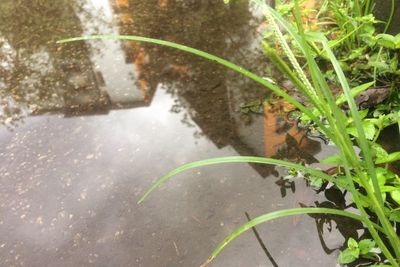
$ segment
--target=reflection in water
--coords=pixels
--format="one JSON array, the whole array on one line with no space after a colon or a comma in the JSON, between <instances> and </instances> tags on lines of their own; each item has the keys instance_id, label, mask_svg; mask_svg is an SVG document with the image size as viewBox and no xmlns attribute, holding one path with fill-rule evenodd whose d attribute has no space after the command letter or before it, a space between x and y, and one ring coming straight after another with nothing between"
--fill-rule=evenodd
<instances>
[{"instance_id":1,"label":"reflection in water","mask_svg":"<svg viewBox=\"0 0 400 267\"><path fill-rule=\"evenodd\" d=\"M3 56L2 61L2 107L1 122L9 126L16 122L25 114L37 115L48 112L57 113L63 113L67 116L74 115L105 113L110 109L131 107L137 105L148 104L154 91L137 88L137 83L134 71L131 64L126 64L123 52L112 43L108 43L107 47L96 45L91 46L81 43L76 43L69 46L59 46L54 43L64 36L76 36L106 30L113 32L109 21L95 17L96 8L104 10L109 3L102 1L96 1L97 5L69 1L65 1L55 4L41 3L44 1L32 1L27 4L22 2L6 1L1 3L2 21L9 21L1 26ZM31 9L38 10L33 13L29 13Z\"/></svg>"},{"instance_id":2,"label":"reflection in water","mask_svg":"<svg viewBox=\"0 0 400 267\"><path fill-rule=\"evenodd\" d=\"M171 93L177 95L179 100L172 110L179 111L183 106L187 114L201 129L200 135L205 136L218 147L233 146L241 155L275 156L278 151L278 147L285 143L287 134L296 135L298 141L305 136L292 123L290 131L282 130L275 122L283 119L276 113L266 111L265 116L245 115L238 112L241 103L251 100L263 98L267 92L256 84L230 72L221 66L210 67L211 63L182 52L135 42L126 42L121 45L128 56L127 62L134 62L140 72L138 76L143 86L149 84L151 80L168 85ZM256 72L265 74L265 59L258 47L260 34L256 27L249 31L248 24L258 26L263 22L258 10L248 7L245 1L237 2L233 5L227 6L220 1L197 1L179 4L172 1L159 1L155 15L150 16L144 11L155 5L150 1L117 1L115 7L119 19L120 33L128 35L142 35L171 41L198 48L229 59ZM270 174L271 168L258 165L253 165L264 178ZM320 150L320 143L307 141L303 143L313 144L314 154ZM195 14L186 10L196 10ZM177 8L180 16L176 16ZM289 153L283 153L284 158Z\"/></svg>"},{"instance_id":3,"label":"reflection in water","mask_svg":"<svg viewBox=\"0 0 400 267\"><path fill-rule=\"evenodd\" d=\"M384 129L379 137L378 141L377 141L384 149L390 153L393 153L397 151L400 151L400 132L399 125L395 124ZM389 169L395 173L400 175L400 161L397 161L390 164L389 165Z\"/></svg>"},{"instance_id":4,"label":"reflection in water","mask_svg":"<svg viewBox=\"0 0 400 267\"><path fill-rule=\"evenodd\" d=\"M1 17L0 34L1 63L0 76L1 111L0 116L2 124L10 125L26 114L39 110L51 109L63 106L62 90L67 86L61 67L63 59L73 53L78 61L83 63L87 53L84 44L76 44L59 52L53 44L57 35L63 34L66 29L79 36L82 32L81 26L69 1L62 1L51 3L46 3L37 0L31 1L6 1L0 3Z\"/></svg>"},{"instance_id":5,"label":"reflection in water","mask_svg":"<svg viewBox=\"0 0 400 267\"><path fill-rule=\"evenodd\" d=\"M391 24L388 30L388 33L395 35L399 33L400 31L400 25L397 21L396 18L398 18L400 14L400 5L399 1L385 0L375 0L376 5L375 6L375 15L378 20L387 21L389 21L388 20L390 16L392 4L394 4L395 9L394 10L394 14L393 18L395 18ZM379 26L382 31L384 27L384 24L380 24L382 25L377 25Z\"/></svg>"},{"instance_id":6,"label":"reflection in water","mask_svg":"<svg viewBox=\"0 0 400 267\"><path fill-rule=\"evenodd\" d=\"M17 233L16 236L28 236L19 221L30 216L15 210L15 205L37 205L46 211L52 228L33 229L39 241L44 242L38 232L52 233L52 229L62 229L67 237L56 237L54 249L60 249L63 257L87 241L88 261L96 261L96 252L90 251L120 239L124 232L119 230L109 238L109 228L126 226L132 238L120 242L118 248L146 248L147 236L157 236L153 229L159 229L166 237L160 238L173 247L161 247L165 256L177 255L177 259L166 259L174 266L190 266L202 260L207 251L202 251L199 259L188 257L191 253L179 246L175 231L182 232L181 222L201 221L199 235L212 237L212 242L206 241L212 247L220 236L206 231L204 222L193 215L193 206L187 206L181 217L175 218L175 202L149 215L134 206L132 197L142 194L155 170L162 173L172 166L203 157L238 154L243 155L273 156L308 163L316 162L314 156L321 150L320 143L307 139L294 123L286 119L284 107L263 105L260 114L242 114L239 105L255 99L263 100L267 92L256 84L219 66L182 52L149 44L135 42L103 41L57 45L55 41L66 37L97 33L141 35L181 43L221 56L262 75L271 73L258 46L263 20L259 10L244 1L234 1L228 6L221 1L135 0L71 0L47 1L1 0L0 7L0 122L16 134L0 129L6 149L0 156L5 163L0 168L2 209L7 216L7 225L12 231L0 227L1 233ZM256 181L249 178L269 175L274 169L252 164L253 169L238 168L221 170L218 184L192 182L188 189L180 184L175 189L191 200L186 203L202 202L199 208L208 220L218 219L218 209L235 223L223 229L228 234L239 221L232 213L237 203L248 203L252 215L265 211L266 206L272 208L299 202L296 198L280 203L279 191L267 184L268 180ZM230 186L224 177L237 173L243 176L248 188L233 182ZM147 261L140 256L136 257L137 266L153 266L153 255L146 255L151 259ZM299 248L299 255L292 255L293 259L302 259L308 267L307 248ZM43 214L38 214L29 224L44 228ZM219 195L217 205L211 193L219 194L219 185L233 190L228 193ZM179 230L163 229L168 220L178 220ZM131 251L124 251L126 262L122 260L115 265L132 265ZM81 231L72 236L72 232L59 224L67 219L74 222L65 226ZM64 208L70 204L81 217L65 213ZM140 231L134 228L139 220L141 226L154 227ZM189 138L183 128L197 131ZM167 105L172 112L164 115L162 105ZM176 124L172 116L181 116L182 123ZM30 190L40 192L29 197L24 196ZM50 114L58 114L71 119L58 119ZM41 197L52 199L39 205ZM17 190L15 198L7 191ZM25 189L25 178L32 188ZM94 152L84 149L92 144ZM38 260L38 266L49 263ZM163 128L155 128L154 123L159 123ZM238 192L229 203L234 190ZM104 254L108 255L110 249L104 248ZM286 245L274 244L276 249ZM18 127L25 120L28 125ZM261 185L266 192L258 192ZM10 183L11 190L3 185ZM120 198L125 206L120 208ZM53 217L52 208L58 215ZM78 194L78 203L73 202ZM33 199L33 203L24 203Z\"/></svg>"},{"instance_id":7,"label":"reflection in water","mask_svg":"<svg viewBox=\"0 0 400 267\"><path fill-rule=\"evenodd\" d=\"M56 5L48 5L36 0L29 3L6 1L2 2L2 13L3 20L9 22L1 26L3 56L2 61L2 103L1 122L10 128L27 115L38 115L46 113L61 113L67 116L98 114L106 114L112 109L130 108L150 104L157 86L161 84L172 94L179 98L171 110L177 112L184 110L184 122L194 121L201 129L197 136L205 136L220 148L231 145L242 155L264 155L270 157L283 152L281 156L293 159L293 151L299 152L297 145L285 149L277 149L283 145L287 146L287 135L293 136L301 146L313 144L312 153L319 152L319 142L311 142L292 124L286 130L287 122L269 108L265 108L264 119L260 116L239 114L238 107L245 101L263 98L266 92L254 83L231 73L219 66L210 67L211 63L179 51L136 42L99 41L88 44L80 43L58 46L53 42L65 36L76 36L98 32L113 34L139 35L163 39L189 45L228 58L254 71L258 71L265 66L262 52L257 50L260 33L256 30L263 20L258 11L243 0L226 7L221 1L195 1L191 2L118 0L112 1L63 1ZM270 174L270 168L253 165L264 177ZM16 16L22 11L24 20ZM15 35L20 29L24 29L21 34ZM33 13L28 12L33 8L38 10ZM101 19L97 15L100 11L103 15Z\"/></svg>"}]
</instances>

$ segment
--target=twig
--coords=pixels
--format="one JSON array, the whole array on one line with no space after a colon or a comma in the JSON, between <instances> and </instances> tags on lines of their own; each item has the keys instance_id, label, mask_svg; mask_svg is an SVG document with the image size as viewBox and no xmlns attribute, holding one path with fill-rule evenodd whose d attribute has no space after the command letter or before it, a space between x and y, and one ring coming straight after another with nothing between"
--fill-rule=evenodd
<instances>
[{"instance_id":1,"label":"twig","mask_svg":"<svg viewBox=\"0 0 400 267\"><path fill-rule=\"evenodd\" d=\"M255 227L252 227L252 230L256 238L263 250L266 255L274 267L279 267L268 250ZM246 211L245 214L247 218L248 221L251 221L251 219L248 213Z\"/></svg>"}]
</instances>

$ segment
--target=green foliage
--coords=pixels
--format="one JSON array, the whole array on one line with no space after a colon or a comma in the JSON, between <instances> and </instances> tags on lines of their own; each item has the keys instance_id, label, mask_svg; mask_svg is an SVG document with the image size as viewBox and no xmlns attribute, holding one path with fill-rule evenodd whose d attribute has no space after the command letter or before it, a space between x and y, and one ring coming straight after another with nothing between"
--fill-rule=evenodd
<instances>
[{"instance_id":1,"label":"green foliage","mask_svg":"<svg viewBox=\"0 0 400 267\"><path fill-rule=\"evenodd\" d=\"M328 157L323 160L319 161L323 164L334 165L340 166L338 165L343 165L343 161L341 156L336 154L334 154Z\"/></svg>"},{"instance_id":2,"label":"green foliage","mask_svg":"<svg viewBox=\"0 0 400 267\"><path fill-rule=\"evenodd\" d=\"M339 256L338 261L340 264L347 264L351 263L360 258L366 258L370 259L372 258L376 258L376 244L373 240L369 239L365 239L358 242L352 238L349 238L348 242L347 243L347 248L341 252Z\"/></svg>"},{"instance_id":3,"label":"green foliage","mask_svg":"<svg viewBox=\"0 0 400 267\"><path fill-rule=\"evenodd\" d=\"M321 69L331 88L336 87L339 83L343 87L343 75L335 75L335 62L329 54L329 49L338 58L336 69L342 68L354 88L350 91L353 97L373 92L375 85L392 87L392 97L388 100L392 102L381 103L374 109L366 109L358 112L358 120L355 111L350 111L351 116L345 122L346 131L350 136L361 148L361 157L365 158L368 147L372 148L371 155L374 163L366 163L367 170L352 176L356 188L364 188L366 182L372 187L378 201L382 200L387 219L393 223L398 222L400 212L398 211L400 196L399 177L386 169L390 163L399 161L399 152L388 153L376 143L383 129L399 122L400 115L399 110L397 89L399 85L398 45L400 39L400 35L378 34L375 28L376 21L371 14L363 14L360 18L354 15L348 16L354 10L343 4L339 6L335 5L335 1L330 1L329 5L318 14L334 21L334 27L329 26L320 28L318 33L305 32L305 38L312 48L311 55L317 59L317 64L322 66L327 65ZM360 194L356 197L353 192L353 200L360 207L372 210L376 204L368 195ZM343 160L343 155L334 155L321 162L330 165L336 165L342 171L346 164ZM358 258L356 249L349 248L342 253L339 262L348 263ZM312 114L319 118L329 129L332 124L320 108L313 103ZM286 10L280 14L288 18L287 23L292 27L299 28L299 21L293 21L296 12L293 6L291 11ZM303 126L310 127L324 133L307 115L303 115L299 118ZM284 39L289 40L293 49L301 50L289 30ZM345 104L347 98L344 93L336 97L336 102L338 106ZM297 60L310 64L310 60L304 57L304 54L296 53ZM312 185L320 186L318 178L308 178ZM325 37L329 39L327 46L318 40ZM335 177L342 181L347 178L339 173ZM375 167L375 171L370 168L374 165L385 165L386 168L379 168ZM285 51L281 51L280 57L287 56ZM286 77L292 80L291 73L286 73ZM374 171L377 178L372 178ZM394 233L393 238L399 238ZM400 258L398 252L396 258ZM362 138L360 134L366 135ZM330 39L333 35L335 39ZM366 179L361 177L366 175Z\"/></svg>"},{"instance_id":4,"label":"green foliage","mask_svg":"<svg viewBox=\"0 0 400 267\"><path fill-rule=\"evenodd\" d=\"M400 34L395 36L385 33L379 33L378 27L382 22L375 19L372 12L374 6L371 1L360 1L357 5L355 0L344 1L335 0L331 1L316 1L322 5L314 7L317 10L302 10L302 20L303 24L307 24L310 19L312 26L305 28L305 35L315 35L315 32L326 37L328 41L328 45L339 62L346 75L350 77L349 82L354 88L367 82L372 82L374 87L381 87L388 86L396 90L400 87L400 75L398 57L398 50L400 46ZM331 87L334 88L340 85L340 82L334 74L332 65L325 49L322 45L315 42L311 46L312 48L311 55L315 57L318 64L325 67L321 69L328 80ZM295 14L294 1L288 1L277 8L278 12L294 27L298 27L295 22ZM283 36L291 42L291 46L296 52L299 47L294 43L291 33L287 33ZM394 10L394 4L392 3L391 17L385 27L385 32L391 22ZM304 62L304 56L300 53L296 53L297 58L300 62ZM391 108L388 107L385 112L390 114ZM283 56L285 55L284 51L278 51ZM268 38L269 41L273 44L272 40Z\"/></svg>"},{"instance_id":5,"label":"green foliage","mask_svg":"<svg viewBox=\"0 0 400 267\"><path fill-rule=\"evenodd\" d=\"M385 48L391 49L393 50L400 49L400 34L398 34L395 36L388 34L379 34L376 36L377 44Z\"/></svg>"}]
</instances>

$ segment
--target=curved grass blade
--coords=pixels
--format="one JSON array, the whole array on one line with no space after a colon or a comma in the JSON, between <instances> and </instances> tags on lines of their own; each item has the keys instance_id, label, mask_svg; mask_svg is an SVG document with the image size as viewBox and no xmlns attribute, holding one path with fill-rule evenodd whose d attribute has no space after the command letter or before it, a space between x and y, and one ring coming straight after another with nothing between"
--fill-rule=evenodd
<instances>
[{"instance_id":1,"label":"curved grass blade","mask_svg":"<svg viewBox=\"0 0 400 267\"><path fill-rule=\"evenodd\" d=\"M240 226L235 230L220 243L215 249L207 260L207 261L202 264L201 267L207 266L211 261L215 259L218 254L231 242L240 235L253 227L258 225L272 220L286 217L290 216L308 214L326 214L337 215L346 217L354 219L360 221L364 223L367 219L359 215L352 213L346 211L326 208L296 208L290 209L276 211L265 214L258 217ZM380 228L379 226L375 225L375 227Z\"/></svg>"},{"instance_id":2,"label":"curved grass blade","mask_svg":"<svg viewBox=\"0 0 400 267\"><path fill-rule=\"evenodd\" d=\"M276 94L292 104L311 119L326 133L328 137L332 137L329 130L322 124L318 118L314 116L310 110L305 107L288 94L276 86L265 79L229 61L200 50L194 48L179 44L167 41L151 38L138 36L118 35L92 35L88 36L84 36L64 39L56 42L60 44L79 41L92 40L102 40L106 39L113 40L120 40L135 41L151 43L169 47L193 54L217 63L222 65L239 73L253 80L272 91Z\"/></svg>"},{"instance_id":3,"label":"curved grass blade","mask_svg":"<svg viewBox=\"0 0 400 267\"><path fill-rule=\"evenodd\" d=\"M313 176L318 177L326 181L331 182L335 182L333 178L321 171L309 168L302 165L275 159L261 157L243 156L233 156L231 157L221 157L208 159L194 162L183 165L171 171L157 180L157 181L143 196L138 202L138 204L142 203L147 197L151 193L161 185L167 181L172 177L187 170L199 167L227 163L258 163L262 164L275 165L283 167L290 168L305 172ZM345 184L343 184L343 188L350 190L350 188L347 188Z\"/></svg>"}]
</instances>

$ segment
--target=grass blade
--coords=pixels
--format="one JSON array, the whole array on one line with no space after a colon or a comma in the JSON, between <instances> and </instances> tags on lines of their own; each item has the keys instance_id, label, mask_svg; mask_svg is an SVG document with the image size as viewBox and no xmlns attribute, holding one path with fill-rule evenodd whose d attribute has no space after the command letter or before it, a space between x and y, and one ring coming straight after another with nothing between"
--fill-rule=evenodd
<instances>
[{"instance_id":1,"label":"grass blade","mask_svg":"<svg viewBox=\"0 0 400 267\"><path fill-rule=\"evenodd\" d=\"M328 175L321 171L305 167L305 166L293 163L275 159L261 157L243 156L234 156L232 157L221 157L208 159L194 162L183 165L171 171L157 180L155 184L148 190L138 202L138 204L142 203L147 197L151 193L161 185L167 181L172 177L187 170L204 166L227 163L256 163L272 165L295 169L299 171L303 171L313 176L318 177L326 181L330 182L334 182L331 176ZM344 188L348 190L350 188Z\"/></svg>"},{"instance_id":2,"label":"grass blade","mask_svg":"<svg viewBox=\"0 0 400 267\"><path fill-rule=\"evenodd\" d=\"M351 89L351 94L353 98L357 96L361 93L368 89L373 85L375 84L375 81L371 81L373 82L366 83L358 86ZM344 94L340 94L336 99L336 105L340 106L341 105L346 102L346 98L345 98Z\"/></svg>"},{"instance_id":3,"label":"grass blade","mask_svg":"<svg viewBox=\"0 0 400 267\"><path fill-rule=\"evenodd\" d=\"M240 226L235 230L220 243L212 253L205 263L202 264L201 267L205 267L231 242L240 235L253 227L258 225L272 220L286 217L290 216L308 214L326 214L337 215L346 217L351 218L365 223L365 218L359 215L345 211L341 210L325 208L295 208L293 209L289 209L276 211L265 214L258 217ZM379 226L375 226L379 228Z\"/></svg>"}]
</instances>

